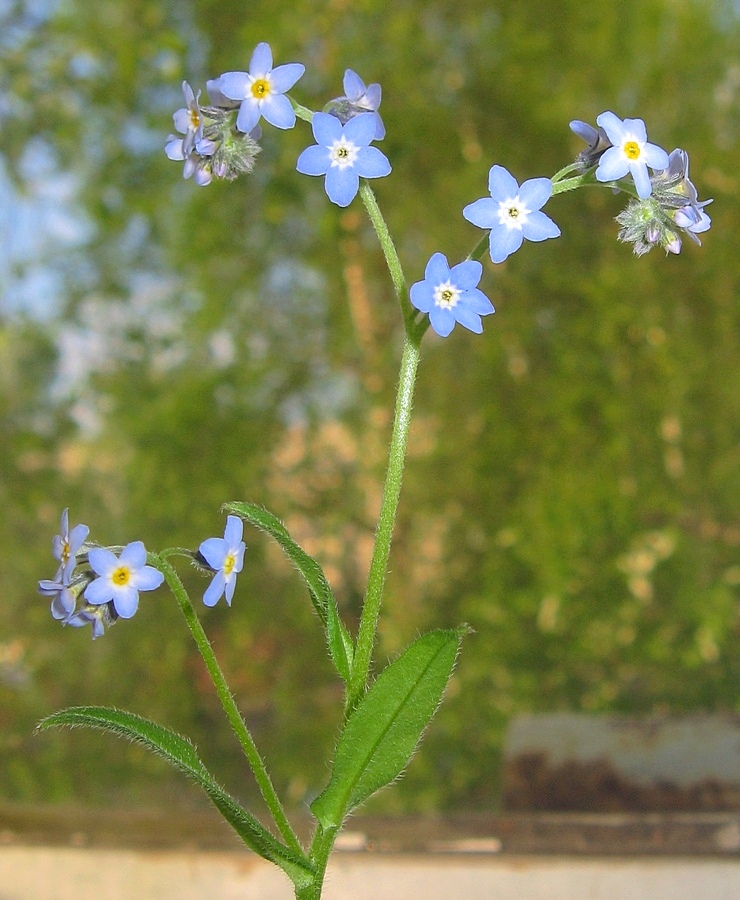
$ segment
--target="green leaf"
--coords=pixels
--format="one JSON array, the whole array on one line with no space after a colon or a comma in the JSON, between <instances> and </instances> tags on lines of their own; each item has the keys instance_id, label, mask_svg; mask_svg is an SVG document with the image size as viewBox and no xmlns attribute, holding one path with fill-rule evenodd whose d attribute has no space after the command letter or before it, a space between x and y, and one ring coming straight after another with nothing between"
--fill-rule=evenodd
<instances>
[{"instance_id":1,"label":"green leaf","mask_svg":"<svg viewBox=\"0 0 740 900\"><path fill-rule=\"evenodd\" d=\"M207 769L190 740L152 721L128 712L112 708L87 706L65 709L46 717L38 723L37 731L63 726L75 727L84 726L108 731L142 745L167 761L200 785L221 813L249 848L267 860L274 863L284 870L297 886L309 885L313 879L313 869L309 861L280 842L232 797L221 788Z\"/></svg>"},{"instance_id":2,"label":"green leaf","mask_svg":"<svg viewBox=\"0 0 740 900\"><path fill-rule=\"evenodd\" d=\"M281 522L267 510L257 505L240 502L231 502L224 505L223 509L242 518L250 524L268 534L278 543L302 576L307 586L315 609L325 629L330 654L340 676L347 684L349 680L354 652L354 647L352 639L340 618L336 602L326 577L318 562L306 553L299 545L295 543Z\"/></svg>"},{"instance_id":3,"label":"green leaf","mask_svg":"<svg viewBox=\"0 0 740 900\"><path fill-rule=\"evenodd\" d=\"M325 829L339 827L349 811L362 803L376 791L398 777L406 767L438 706L453 669L462 638L469 630L466 626L459 629L433 631L419 638L381 673L347 721L337 745L331 778L327 787L311 806L311 810Z\"/></svg>"}]
</instances>

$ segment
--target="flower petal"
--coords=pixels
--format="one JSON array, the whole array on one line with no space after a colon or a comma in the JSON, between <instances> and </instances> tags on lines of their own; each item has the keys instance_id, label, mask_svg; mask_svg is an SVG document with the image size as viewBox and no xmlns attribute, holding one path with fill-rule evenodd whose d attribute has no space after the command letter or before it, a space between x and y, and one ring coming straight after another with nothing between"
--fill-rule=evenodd
<instances>
[{"instance_id":1,"label":"flower petal","mask_svg":"<svg viewBox=\"0 0 740 900\"><path fill-rule=\"evenodd\" d=\"M450 280L460 289L464 291L468 291L477 287L483 272L482 264L476 260L466 260L457 264L450 269Z\"/></svg>"},{"instance_id":2,"label":"flower petal","mask_svg":"<svg viewBox=\"0 0 740 900\"><path fill-rule=\"evenodd\" d=\"M296 117L292 106L288 98L281 94L273 94L259 102L259 110L261 114L268 122L276 127L283 129L290 129L295 125ZM238 127L242 130L242 126L238 123ZM249 131L255 125L250 125Z\"/></svg>"},{"instance_id":3,"label":"flower petal","mask_svg":"<svg viewBox=\"0 0 740 900\"><path fill-rule=\"evenodd\" d=\"M269 43L262 42L258 44L253 52L250 62L249 73L253 78L259 78L271 72L273 64L273 56Z\"/></svg>"},{"instance_id":4,"label":"flower petal","mask_svg":"<svg viewBox=\"0 0 740 900\"><path fill-rule=\"evenodd\" d=\"M314 176L325 175L331 163L331 159L328 151L325 146L312 145L302 151L297 160L296 168L299 173Z\"/></svg>"},{"instance_id":5,"label":"flower petal","mask_svg":"<svg viewBox=\"0 0 740 900\"><path fill-rule=\"evenodd\" d=\"M487 229L493 228L498 222L497 214L498 210L498 203L490 198L482 198L464 207L462 215L466 220L480 228Z\"/></svg>"},{"instance_id":6,"label":"flower petal","mask_svg":"<svg viewBox=\"0 0 740 900\"><path fill-rule=\"evenodd\" d=\"M361 147L365 147L373 140L376 126L376 119L374 113L362 113L352 118L344 125L343 132L347 140Z\"/></svg>"},{"instance_id":7,"label":"flower petal","mask_svg":"<svg viewBox=\"0 0 740 900\"><path fill-rule=\"evenodd\" d=\"M305 66L299 63L290 63L281 65L273 69L270 75L270 82L273 91L279 94L283 94L292 88L305 72Z\"/></svg>"},{"instance_id":8,"label":"flower petal","mask_svg":"<svg viewBox=\"0 0 740 900\"><path fill-rule=\"evenodd\" d=\"M356 195L359 189L359 176L353 167L341 168L335 166L329 168L326 174L325 189L330 200L342 208L349 205Z\"/></svg>"},{"instance_id":9,"label":"flower petal","mask_svg":"<svg viewBox=\"0 0 740 900\"><path fill-rule=\"evenodd\" d=\"M389 161L385 155L376 147L362 147L359 151L353 168L354 168L358 175L367 178L385 177L391 172L391 166ZM372 120L373 133L375 128L374 116L369 114L368 118ZM357 121L354 119L348 123L347 128L352 121Z\"/></svg>"},{"instance_id":10,"label":"flower petal","mask_svg":"<svg viewBox=\"0 0 740 900\"><path fill-rule=\"evenodd\" d=\"M520 200L531 210L538 210L545 204L552 194L553 187L550 178L538 178L530 179L524 182L519 191Z\"/></svg>"},{"instance_id":11,"label":"flower petal","mask_svg":"<svg viewBox=\"0 0 740 900\"><path fill-rule=\"evenodd\" d=\"M140 569L146 564L146 550L142 541L136 541L128 544L120 553L119 561L133 569Z\"/></svg>"},{"instance_id":12,"label":"flower petal","mask_svg":"<svg viewBox=\"0 0 740 900\"><path fill-rule=\"evenodd\" d=\"M336 117L326 113L318 112L314 114L312 121L312 129L316 142L320 145L329 146L340 139L342 135L342 124Z\"/></svg>"},{"instance_id":13,"label":"flower petal","mask_svg":"<svg viewBox=\"0 0 740 900\"><path fill-rule=\"evenodd\" d=\"M239 71L233 71L222 74L217 81L217 89L227 98L231 100L244 100L250 93L250 86L251 82L247 73Z\"/></svg>"},{"instance_id":14,"label":"flower petal","mask_svg":"<svg viewBox=\"0 0 740 900\"><path fill-rule=\"evenodd\" d=\"M491 259L495 263L501 263L511 254L520 248L523 241L523 235L520 229L495 228L490 232L489 246Z\"/></svg>"},{"instance_id":15,"label":"flower petal","mask_svg":"<svg viewBox=\"0 0 740 900\"><path fill-rule=\"evenodd\" d=\"M204 593L203 601L205 605L211 607L215 605L223 594L225 587L225 578L223 572L217 572L214 576L209 586Z\"/></svg>"},{"instance_id":16,"label":"flower petal","mask_svg":"<svg viewBox=\"0 0 740 900\"><path fill-rule=\"evenodd\" d=\"M522 229L523 235L527 240L534 242L544 241L545 239L558 237L561 233L559 227L547 215L540 211L536 211L529 215L525 224Z\"/></svg>"},{"instance_id":17,"label":"flower petal","mask_svg":"<svg viewBox=\"0 0 740 900\"><path fill-rule=\"evenodd\" d=\"M517 181L505 168L499 165L495 165L490 169L489 176L489 191L494 200L502 201L514 197L519 191L519 186Z\"/></svg>"}]
</instances>

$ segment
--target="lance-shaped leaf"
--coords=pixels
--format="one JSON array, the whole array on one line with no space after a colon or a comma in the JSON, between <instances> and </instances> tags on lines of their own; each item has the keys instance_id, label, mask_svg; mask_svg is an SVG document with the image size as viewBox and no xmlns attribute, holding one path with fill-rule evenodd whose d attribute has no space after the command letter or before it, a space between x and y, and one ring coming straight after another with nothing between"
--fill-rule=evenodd
<instances>
[{"instance_id":1,"label":"lance-shaped leaf","mask_svg":"<svg viewBox=\"0 0 740 900\"><path fill-rule=\"evenodd\" d=\"M319 563L305 552L291 537L281 522L267 510L257 505L240 502L231 502L224 505L223 510L238 516L269 535L277 542L302 576L308 588L315 609L325 629L330 654L340 676L346 683L349 679L354 652L354 646L351 638L340 618L336 602L326 577Z\"/></svg>"},{"instance_id":2,"label":"lance-shaped leaf","mask_svg":"<svg viewBox=\"0 0 740 900\"><path fill-rule=\"evenodd\" d=\"M437 630L420 637L382 672L348 719L338 741L331 777L327 787L311 806L311 810L325 829L338 828L348 813L401 774L410 760L426 727L436 711L453 669L462 638L469 629L465 626L455 630Z\"/></svg>"},{"instance_id":3,"label":"lance-shaped leaf","mask_svg":"<svg viewBox=\"0 0 740 900\"><path fill-rule=\"evenodd\" d=\"M144 746L167 761L200 785L220 812L250 849L284 870L298 888L309 885L313 878L313 869L309 861L280 842L216 782L200 758L195 747L190 740L152 721L128 712L111 708L87 706L65 709L44 718L37 726L37 731L62 726L75 727L84 726L111 732Z\"/></svg>"}]
</instances>

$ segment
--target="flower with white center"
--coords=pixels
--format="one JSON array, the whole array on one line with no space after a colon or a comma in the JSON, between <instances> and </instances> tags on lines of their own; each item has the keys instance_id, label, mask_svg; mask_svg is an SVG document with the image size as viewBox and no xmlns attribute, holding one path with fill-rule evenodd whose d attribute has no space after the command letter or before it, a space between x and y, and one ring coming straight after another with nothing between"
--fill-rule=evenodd
<instances>
[{"instance_id":1,"label":"flower with white center","mask_svg":"<svg viewBox=\"0 0 740 900\"><path fill-rule=\"evenodd\" d=\"M61 516L60 534L54 536L52 543L53 556L60 562L54 581L69 585L76 562L76 555L82 546L89 533L89 527L83 524L78 524L70 532L69 525L68 508L65 508Z\"/></svg>"},{"instance_id":2,"label":"flower with white center","mask_svg":"<svg viewBox=\"0 0 740 900\"><path fill-rule=\"evenodd\" d=\"M450 268L446 257L438 251L429 260L426 267L424 280L413 284L410 290L410 299L413 306L429 315L431 327L438 335L445 337L449 335L457 322L475 333L481 333L483 329L480 316L494 313L494 308L490 301L477 287L484 269L479 261L466 260Z\"/></svg>"},{"instance_id":3,"label":"flower with white center","mask_svg":"<svg viewBox=\"0 0 740 900\"><path fill-rule=\"evenodd\" d=\"M552 194L552 182L546 178L527 179L520 187L512 175L503 166L495 165L489 171L489 190L492 197L480 199L466 206L463 211L463 218L482 229L491 229L489 242L491 259L495 263L501 263L512 253L519 249L525 239L536 242L559 236L561 232L557 225L540 210Z\"/></svg>"},{"instance_id":4,"label":"flower with white center","mask_svg":"<svg viewBox=\"0 0 740 900\"><path fill-rule=\"evenodd\" d=\"M317 111L312 118L312 129L317 144L308 147L299 156L296 167L300 173L315 176L325 175L325 190L330 200L342 208L348 206L358 192L360 177L369 178L383 177L390 173L391 167L387 157L378 149L368 145L375 139L376 127L375 114L363 113L350 119L344 125L333 115Z\"/></svg>"},{"instance_id":5,"label":"flower with white center","mask_svg":"<svg viewBox=\"0 0 740 900\"><path fill-rule=\"evenodd\" d=\"M255 49L251 58L249 72L234 71L225 73L218 78L217 90L226 98L240 103L236 124L239 131L249 134L262 116L271 124L284 130L294 127L296 117L289 99L284 95L303 75L305 67L297 62L274 67L270 45L262 41Z\"/></svg>"},{"instance_id":6,"label":"flower with white center","mask_svg":"<svg viewBox=\"0 0 740 900\"><path fill-rule=\"evenodd\" d=\"M118 557L108 548L94 547L89 552L89 562L93 572L99 576L87 586L83 595L89 604L96 606L108 603L112 603L117 615L123 618L132 618L138 607L139 591L154 590L162 584L164 577L156 568L146 565L147 554L144 545L140 540L127 544Z\"/></svg>"},{"instance_id":7,"label":"flower with white center","mask_svg":"<svg viewBox=\"0 0 740 900\"><path fill-rule=\"evenodd\" d=\"M223 538L210 538L202 542L199 548L199 552L210 568L215 574L203 597L203 601L206 606L213 607L221 597L225 595L226 602L230 607L235 589L237 575L242 569L246 543L242 540L243 522L238 516L228 515Z\"/></svg>"},{"instance_id":8,"label":"flower with white center","mask_svg":"<svg viewBox=\"0 0 740 900\"><path fill-rule=\"evenodd\" d=\"M597 117L597 124L602 127L612 145L601 155L595 177L600 182L613 182L629 174L633 177L638 196L643 200L651 196L652 188L647 166L657 171L667 168L669 164L668 154L660 147L647 141L646 127L642 119L626 119L622 121L613 112L604 112Z\"/></svg>"}]
</instances>

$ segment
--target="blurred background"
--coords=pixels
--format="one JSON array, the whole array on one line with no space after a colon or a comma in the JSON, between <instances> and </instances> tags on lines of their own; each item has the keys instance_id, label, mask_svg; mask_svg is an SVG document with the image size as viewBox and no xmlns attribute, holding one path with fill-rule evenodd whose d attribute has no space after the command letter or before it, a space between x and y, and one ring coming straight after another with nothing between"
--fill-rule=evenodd
<instances>
[{"instance_id":1,"label":"blurred background","mask_svg":"<svg viewBox=\"0 0 740 900\"><path fill-rule=\"evenodd\" d=\"M269 41L277 63L299 61L307 67L292 96L315 110L340 93L345 67L383 86L384 150L394 174L373 184L411 283L436 249L460 261L482 235L461 218L462 206L485 195L489 166L502 163L519 179L553 175L583 147L567 128L572 118L593 122L603 110L646 120L650 141L687 150L701 200L713 196L711 231L670 259L658 250L638 260L616 237L623 199L601 188L558 196L546 206L563 237L524 248L501 266L486 265L482 287L497 307L480 337L459 328L447 339L425 337L410 452L376 658L381 665L426 628L472 625L446 699L406 777L372 804L383 813L498 807L503 735L513 715L543 711L662 713L737 710L737 591L740 580L737 251L738 6L735 0L635 0L595 5L584 0L426 0L240 3L229 0L3 0L0 4L0 446L0 756L0 799L21 802L138 805L207 803L161 762L108 736L75 732L32 734L39 718L66 705L101 703L130 709L190 735L227 786L249 802L254 789L176 604L164 591L142 596L139 613L93 643L88 630L61 629L35 585L56 570L50 547L63 507L101 543L192 547L223 530L222 501L242 499L267 505L325 568L349 624L356 625L379 504L402 331L387 272L359 199L343 212L327 201L321 180L296 175L295 159L312 140L305 122L284 133L267 126L256 171L237 182L198 187L163 152L186 78L196 91L225 70L246 70L255 44ZM252 532L233 607L201 608L205 626L280 791L298 808L323 788L342 698L303 584L274 545ZM197 598L207 583L181 568Z\"/></svg>"}]
</instances>

